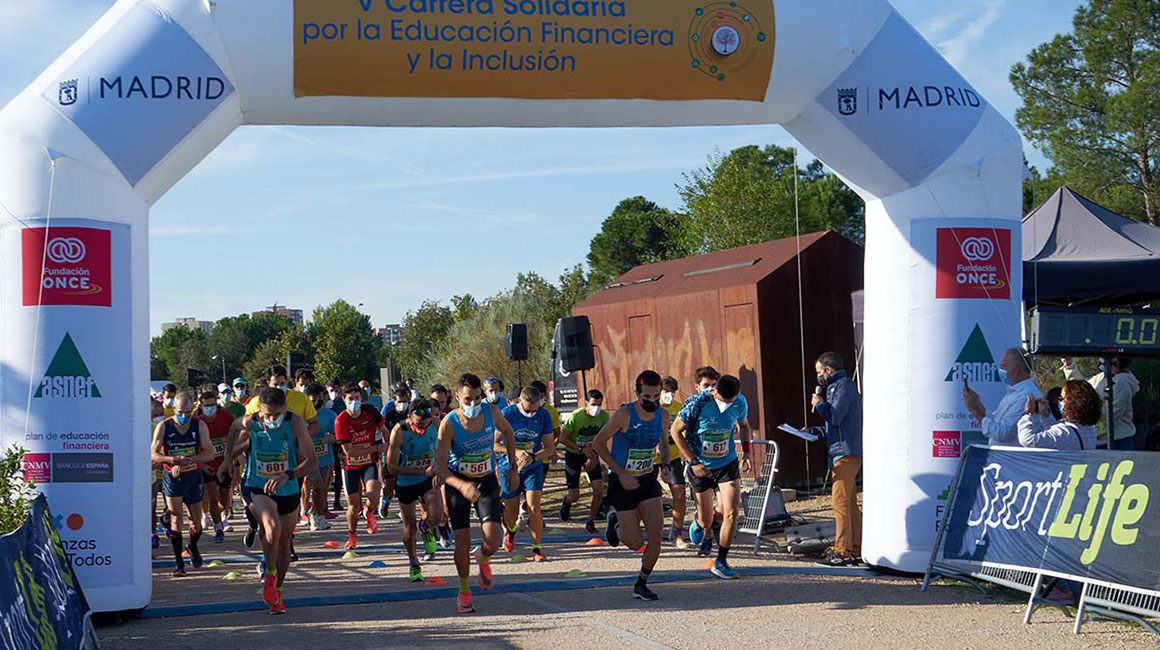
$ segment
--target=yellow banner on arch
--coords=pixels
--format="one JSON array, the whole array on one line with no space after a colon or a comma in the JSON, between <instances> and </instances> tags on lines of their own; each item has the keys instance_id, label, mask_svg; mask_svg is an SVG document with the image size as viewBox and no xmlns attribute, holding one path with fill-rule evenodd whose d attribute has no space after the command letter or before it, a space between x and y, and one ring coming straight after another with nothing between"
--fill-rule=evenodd
<instances>
[{"instance_id":1,"label":"yellow banner on arch","mask_svg":"<svg viewBox=\"0 0 1160 650\"><path fill-rule=\"evenodd\" d=\"M765 100L775 52L775 19L772 0L393 0L294 0L294 84L296 96L424 97L558 99Z\"/></svg>"}]
</instances>

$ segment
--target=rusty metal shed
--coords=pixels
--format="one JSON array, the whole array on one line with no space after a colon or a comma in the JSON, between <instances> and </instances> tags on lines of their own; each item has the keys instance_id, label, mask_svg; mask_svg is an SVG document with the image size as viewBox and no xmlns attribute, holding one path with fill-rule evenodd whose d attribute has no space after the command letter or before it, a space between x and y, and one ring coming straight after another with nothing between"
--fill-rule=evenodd
<instances>
[{"instance_id":1,"label":"rusty metal shed","mask_svg":"<svg viewBox=\"0 0 1160 650\"><path fill-rule=\"evenodd\" d=\"M853 366L854 340L851 293L863 287L863 248L836 233L828 231L779 240L633 268L576 308L574 313L590 318L597 366L587 374L587 387L604 390L608 405L631 400L632 381L641 370L650 368L679 380L681 399L692 393L694 369L707 364L739 378L750 405L750 421L756 439L776 439L783 450L779 484L792 485L805 482L808 447L810 479L823 478L827 466L823 444L807 442L776 430L782 422L801 427L815 383L814 359L825 350L836 350ZM799 314L798 251L800 245L802 309ZM822 423L810 413L808 424Z\"/></svg>"}]
</instances>

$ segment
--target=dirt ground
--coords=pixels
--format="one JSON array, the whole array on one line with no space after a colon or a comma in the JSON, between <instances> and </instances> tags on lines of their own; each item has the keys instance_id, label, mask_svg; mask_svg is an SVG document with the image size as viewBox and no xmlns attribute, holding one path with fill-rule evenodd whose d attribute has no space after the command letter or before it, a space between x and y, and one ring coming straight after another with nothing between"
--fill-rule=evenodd
<instances>
[{"instance_id":1,"label":"dirt ground","mask_svg":"<svg viewBox=\"0 0 1160 650\"><path fill-rule=\"evenodd\" d=\"M299 532L295 541L302 560L292 566L285 591L289 614L275 618L266 613L255 568L257 555L240 543L244 522L236 519L225 544L202 543L207 562L218 558L224 565L190 572L187 578L172 579L167 547L155 551L153 603L142 619L97 630L104 649L157 650L200 646L315 650L320 644L352 650L404 646L412 648L526 648L562 650L592 648L826 648L858 646L886 649L1019 647L1156 648L1159 641L1135 627L1102 619L1088 622L1079 637L1072 635L1072 620L1056 610L1040 609L1031 625L1022 625L1024 603L1018 593L996 588L985 594L956 583L939 583L923 594L918 578L881 575L864 568L830 569L767 549L754 556L751 537L739 535L730 559L743 578L728 583L712 577L692 550L678 550L667 542L650 584L661 599L649 604L630 598L640 556L621 547L591 546L581 523L560 524L555 514L564 486L555 471L545 494L548 531L543 540L548 563L519 561L530 557L529 536L521 533L515 554L500 552L493 560L497 584L491 592L475 590L477 614L462 616L455 614L455 572L449 550L424 566L424 576L444 578L446 587L411 583L406 578L408 563L401 544L401 527L393 514L377 535L361 534L357 558L343 559L343 550L323 548L324 542L346 540L339 526L322 533ZM818 497L789 504L790 512L807 519L828 517L827 499ZM576 569L585 577L565 577ZM241 578L223 579L231 571Z\"/></svg>"}]
</instances>

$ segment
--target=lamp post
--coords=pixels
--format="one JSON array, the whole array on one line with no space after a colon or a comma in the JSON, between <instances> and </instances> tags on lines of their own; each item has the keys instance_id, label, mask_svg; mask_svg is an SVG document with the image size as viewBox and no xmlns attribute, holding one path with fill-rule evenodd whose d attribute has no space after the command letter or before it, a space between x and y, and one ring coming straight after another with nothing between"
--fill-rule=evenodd
<instances>
[{"instance_id":1,"label":"lamp post","mask_svg":"<svg viewBox=\"0 0 1160 650\"><path fill-rule=\"evenodd\" d=\"M212 358L213 361L220 361L222 370L222 383L226 383L226 372L225 361L224 356L220 355L214 355Z\"/></svg>"}]
</instances>

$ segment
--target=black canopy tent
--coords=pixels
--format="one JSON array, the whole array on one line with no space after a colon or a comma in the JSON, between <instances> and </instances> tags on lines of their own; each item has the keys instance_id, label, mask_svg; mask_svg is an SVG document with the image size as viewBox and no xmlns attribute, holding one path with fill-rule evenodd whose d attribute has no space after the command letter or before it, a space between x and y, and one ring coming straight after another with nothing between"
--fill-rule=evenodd
<instances>
[{"instance_id":1,"label":"black canopy tent","mask_svg":"<svg viewBox=\"0 0 1160 650\"><path fill-rule=\"evenodd\" d=\"M1137 303L1160 298L1160 228L1132 220L1100 206L1065 187L1061 187L1045 202L1022 220L1024 273L1024 299L1030 304L1119 304Z\"/></svg>"}]
</instances>

